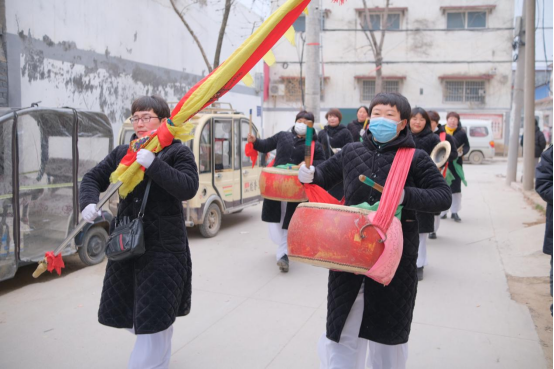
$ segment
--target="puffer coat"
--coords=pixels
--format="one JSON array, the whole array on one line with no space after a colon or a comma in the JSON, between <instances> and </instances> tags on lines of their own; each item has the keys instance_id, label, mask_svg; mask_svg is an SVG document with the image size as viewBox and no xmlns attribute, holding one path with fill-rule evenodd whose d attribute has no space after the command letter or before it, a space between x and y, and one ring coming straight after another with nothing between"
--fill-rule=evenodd
<instances>
[{"instance_id":1,"label":"puffer coat","mask_svg":"<svg viewBox=\"0 0 554 369\"><path fill-rule=\"evenodd\" d=\"M253 143L254 149L265 154L276 149L276 153L274 166L289 164L299 164L304 161L305 145L305 138L301 138L295 133L293 127L292 131L282 131L266 139L258 139ZM272 223L280 223L281 217L281 206L279 201L264 199L262 210L262 221ZM314 136L315 144L314 156L312 165L316 166L325 160L325 157L322 146L317 141L317 136ZM288 202L282 228L287 229L293 214L299 204L298 202Z\"/></svg>"},{"instance_id":2,"label":"puffer coat","mask_svg":"<svg viewBox=\"0 0 554 369\"><path fill-rule=\"evenodd\" d=\"M344 126L340 125L333 127L327 125L318 134L318 140L322 146L324 150L325 155L327 159L334 155L332 149L341 149L347 144L353 142L353 138L349 130Z\"/></svg>"},{"instance_id":3,"label":"puffer coat","mask_svg":"<svg viewBox=\"0 0 554 369\"><path fill-rule=\"evenodd\" d=\"M192 265L184 219L182 202L195 196L199 183L198 173L193 153L179 141L174 140L172 144L163 150L145 172L145 179L124 199L120 198L117 217L137 218L148 179L152 181L143 220L146 251L143 255L132 259L119 261L108 261L105 274L98 316L100 324L118 328L130 328L134 327L136 334L150 334L162 331L171 326L177 317L189 314L191 307L191 287ZM108 188L110 175L116 168L128 149L128 145L121 145L116 148L102 161L84 176L80 188L80 205L81 211L88 205L97 203L101 192ZM110 228L114 228L115 218Z\"/></svg>"},{"instance_id":4,"label":"puffer coat","mask_svg":"<svg viewBox=\"0 0 554 369\"><path fill-rule=\"evenodd\" d=\"M414 139L416 148L422 150L430 155L432 151L439 142L440 144L440 138L432 132L429 124L427 124L422 131L417 134L413 134ZM419 233L429 233L434 231L434 213L419 212L417 213L419 228Z\"/></svg>"},{"instance_id":5,"label":"puffer coat","mask_svg":"<svg viewBox=\"0 0 554 369\"><path fill-rule=\"evenodd\" d=\"M419 240L416 211L439 212L448 209L451 204L451 193L444 179L428 155L420 150L416 150L407 176L401 221L403 233L403 251L398 269L390 284L384 286L367 277L344 272L330 271L328 283L327 328L326 334L329 339L338 342L351 308L364 281L364 311L359 337L388 345L402 344L408 341L417 291L417 261ZM398 148L415 148L411 132L406 128L392 142L382 145L375 144L369 131L364 137L364 141L347 145L343 150L316 168L314 176L314 183L328 189L343 179L344 183L346 206L353 205L365 202L372 204L380 200L381 193L359 181L358 176L363 174L380 184L384 185Z\"/></svg>"},{"instance_id":6,"label":"puffer coat","mask_svg":"<svg viewBox=\"0 0 554 369\"><path fill-rule=\"evenodd\" d=\"M546 225L544 242L543 247L543 252L552 256L553 244L553 165L553 149L551 145L541 156L541 160L536 168L536 174L535 191L547 202L546 217Z\"/></svg>"},{"instance_id":7,"label":"puffer coat","mask_svg":"<svg viewBox=\"0 0 554 369\"><path fill-rule=\"evenodd\" d=\"M455 170L453 162L456 161L459 165L463 166L463 156L467 154L470 150L470 146L466 131L462 127L461 121L458 125L452 136L456 142L456 147L458 148L463 144L463 150L462 148L463 155L449 162L449 168L454 177L454 179L450 186L453 193L461 193L461 179Z\"/></svg>"},{"instance_id":8,"label":"puffer coat","mask_svg":"<svg viewBox=\"0 0 554 369\"><path fill-rule=\"evenodd\" d=\"M355 119L347 125L347 128L350 132L352 136L353 140L353 142L360 142L360 132L363 128L363 126L365 122L360 122L356 119Z\"/></svg>"}]
</instances>

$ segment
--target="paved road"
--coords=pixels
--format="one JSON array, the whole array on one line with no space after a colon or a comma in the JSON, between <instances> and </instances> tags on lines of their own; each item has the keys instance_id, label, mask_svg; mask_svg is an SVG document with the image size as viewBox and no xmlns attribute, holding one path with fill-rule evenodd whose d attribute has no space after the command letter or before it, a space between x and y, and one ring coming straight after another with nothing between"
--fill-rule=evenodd
<instances>
[{"instance_id":1,"label":"paved road","mask_svg":"<svg viewBox=\"0 0 554 369\"><path fill-rule=\"evenodd\" d=\"M429 265L425 270L425 279L419 286L409 350L408 368L546 368L546 363L528 308L511 300L505 273L521 277L549 275L549 258L540 252L545 224L531 225L541 219L540 215L524 202L520 194L505 185L496 174L503 173L505 162L498 161L479 166L465 166L470 187L464 188L463 209L460 213L464 223L456 224L450 220L442 222L438 240L429 240ZM226 217L220 234L215 239L204 239L194 230L190 235L193 263L193 305L191 314L176 321L172 352L172 368L318 368L316 343L325 326L327 271L302 264L292 264L289 274L279 274L274 257L274 247L268 238L267 227L260 219L261 205ZM73 256L69 261L69 269L62 277L46 276L35 282L29 276L34 268L23 268L13 280L0 284L0 368L125 368L135 337L126 331L108 328L97 324L96 316L105 264L84 269Z\"/></svg>"}]
</instances>

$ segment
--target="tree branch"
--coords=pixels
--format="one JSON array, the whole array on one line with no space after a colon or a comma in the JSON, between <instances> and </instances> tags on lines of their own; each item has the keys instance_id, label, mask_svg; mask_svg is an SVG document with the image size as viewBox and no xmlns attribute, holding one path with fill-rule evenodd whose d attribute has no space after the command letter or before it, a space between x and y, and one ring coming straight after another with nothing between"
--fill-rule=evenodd
<instances>
[{"instance_id":1,"label":"tree branch","mask_svg":"<svg viewBox=\"0 0 554 369\"><path fill-rule=\"evenodd\" d=\"M181 13L177 8L175 4L175 0L170 0L170 2L175 12L181 20L197 45L201 53L205 63L210 73L213 69L199 40L195 34L192 29L186 21L184 17Z\"/></svg>"},{"instance_id":2,"label":"tree branch","mask_svg":"<svg viewBox=\"0 0 554 369\"><path fill-rule=\"evenodd\" d=\"M382 25L381 30L381 37L379 45L379 52L381 55L385 36L386 30L388 26L388 15L390 0L386 0L386 4L384 13L383 18L384 28Z\"/></svg>"},{"instance_id":3,"label":"tree branch","mask_svg":"<svg viewBox=\"0 0 554 369\"><path fill-rule=\"evenodd\" d=\"M215 53L213 67L216 68L219 66L219 63L222 45L229 16L232 4L232 0L225 0L225 6L224 11L223 18L220 29L216 48Z\"/></svg>"}]
</instances>

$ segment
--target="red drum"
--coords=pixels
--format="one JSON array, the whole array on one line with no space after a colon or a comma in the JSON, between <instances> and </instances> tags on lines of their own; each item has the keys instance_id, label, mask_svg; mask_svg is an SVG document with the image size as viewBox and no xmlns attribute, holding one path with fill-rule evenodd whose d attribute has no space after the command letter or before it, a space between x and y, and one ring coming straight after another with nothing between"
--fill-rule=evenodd
<instances>
[{"instance_id":1,"label":"red drum","mask_svg":"<svg viewBox=\"0 0 554 369\"><path fill-rule=\"evenodd\" d=\"M346 206L317 203L305 203L298 206L291 220L288 230L288 257L293 260L330 269L358 274L366 274L375 264L383 253L385 247L384 241L370 221L376 212ZM401 227L400 222L392 222L397 227ZM390 232L380 232L388 237Z\"/></svg>"},{"instance_id":2,"label":"red drum","mask_svg":"<svg viewBox=\"0 0 554 369\"><path fill-rule=\"evenodd\" d=\"M271 168L263 168L259 181L261 196L266 199L291 202L303 202L308 201L304 188L298 179L298 170L292 170L284 169L269 167Z\"/></svg>"}]
</instances>

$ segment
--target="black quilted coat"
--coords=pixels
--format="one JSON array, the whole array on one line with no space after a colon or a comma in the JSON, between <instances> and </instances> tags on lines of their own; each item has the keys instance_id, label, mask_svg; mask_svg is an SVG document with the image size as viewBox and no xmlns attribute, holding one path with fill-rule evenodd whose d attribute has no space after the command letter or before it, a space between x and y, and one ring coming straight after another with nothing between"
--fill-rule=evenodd
<instances>
[{"instance_id":1,"label":"black quilted coat","mask_svg":"<svg viewBox=\"0 0 554 369\"><path fill-rule=\"evenodd\" d=\"M255 150L263 153L267 153L276 149L276 154L274 166L289 164L299 164L304 161L305 145L305 139L298 137L293 128L292 131L282 131L266 139L257 139L253 145ZM266 222L275 223L279 223L281 219L281 206L279 201L264 199L262 211L262 220ZM282 229L287 229L293 214L299 204L300 203L288 202L286 212ZM314 167L324 161L325 157L322 146L316 141L313 162ZM316 135L313 140L318 140Z\"/></svg>"},{"instance_id":2,"label":"black quilted coat","mask_svg":"<svg viewBox=\"0 0 554 369\"><path fill-rule=\"evenodd\" d=\"M353 142L360 142L360 132L365 122L360 122L356 119L355 119L347 125L347 128L350 132L352 136L353 140Z\"/></svg>"},{"instance_id":3,"label":"black quilted coat","mask_svg":"<svg viewBox=\"0 0 554 369\"><path fill-rule=\"evenodd\" d=\"M343 272L329 271L327 317L327 337L338 343L346 320L363 281L364 283L364 312L359 337L389 345L401 344L408 341L417 291L417 278L416 265L419 241L416 211L439 212L448 209L451 204L451 192L439 171L428 155L420 150L416 149L405 185L405 195L401 220L404 240L403 252L398 269L390 284L386 287L364 276ZM380 200L381 193L358 181L359 174L364 174L383 186L397 150L402 147L415 148L412 136L408 129L404 129L397 138L387 144L379 146L374 142L370 133L366 133L363 144L359 142L348 145L340 152L316 168L313 182L327 188L344 179L346 206L366 202L372 204Z\"/></svg>"},{"instance_id":4,"label":"black quilted coat","mask_svg":"<svg viewBox=\"0 0 554 369\"><path fill-rule=\"evenodd\" d=\"M420 149L424 151L429 155L430 155L435 146L440 142L440 138L432 132L429 124L427 124L422 131L417 134L413 134L414 139L416 148ZM419 228L419 233L429 233L434 231L434 213L419 212L417 213Z\"/></svg>"},{"instance_id":5,"label":"black quilted coat","mask_svg":"<svg viewBox=\"0 0 554 369\"><path fill-rule=\"evenodd\" d=\"M449 142L451 146L451 150L450 155L448 159L448 161L452 161L456 159L458 156L456 143L453 137L445 133L445 140ZM437 128L438 128L434 133L440 138L440 133L445 132L445 131L444 127L440 124L438 124Z\"/></svg>"},{"instance_id":6,"label":"black quilted coat","mask_svg":"<svg viewBox=\"0 0 554 369\"><path fill-rule=\"evenodd\" d=\"M177 316L187 315L191 308L191 286L192 264L183 214L182 202L195 196L199 183L195 160L191 150L176 140L159 155L145 172L145 179L124 199L120 198L117 217L128 216L131 220L137 217L142 201L147 181L151 177L152 182L143 220L144 226L146 251L144 255L133 259L121 261L108 261L105 275L98 316L101 324L117 328L135 328L136 334L150 334L162 331L172 325ZM82 211L87 205L98 202L100 193L108 188L110 175L115 169L127 151L129 145L121 145L116 148L102 161L84 176L80 188L80 207Z\"/></svg>"},{"instance_id":7,"label":"black quilted coat","mask_svg":"<svg viewBox=\"0 0 554 369\"><path fill-rule=\"evenodd\" d=\"M457 128L452 135L456 142L456 147L463 145L463 156L469 153L470 147L466 131L462 128L461 121ZM454 177L450 187L451 187L452 193L461 193L461 179L457 173L454 169L453 161L449 161L449 168ZM463 158L459 156L456 160L458 164L463 165Z\"/></svg>"},{"instance_id":8,"label":"black quilted coat","mask_svg":"<svg viewBox=\"0 0 554 369\"><path fill-rule=\"evenodd\" d=\"M536 169L536 177L535 188L537 193L547 202L546 217L546 225L544 242L543 247L543 252L552 256L553 244L553 168L553 149L551 145L550 148L543 152L541 159Z\"/></svg>"},{"instance_id":9,"label":"black quilted coat","mask_svg":"<svg viewBox=\"0 0 554 369\"><path fill-rule=\"evenodd\" d=\"M324 150L325 155L327 159L334 155L332 149L340 148L341 149L347 144L353 142L352 136L349 130L344 126L340 125L333 127L327 125L318 134L318 140L321 144Z\"/></svg>"}]
</instances>

